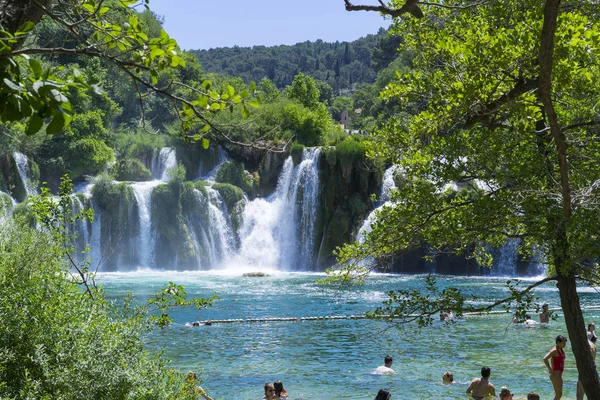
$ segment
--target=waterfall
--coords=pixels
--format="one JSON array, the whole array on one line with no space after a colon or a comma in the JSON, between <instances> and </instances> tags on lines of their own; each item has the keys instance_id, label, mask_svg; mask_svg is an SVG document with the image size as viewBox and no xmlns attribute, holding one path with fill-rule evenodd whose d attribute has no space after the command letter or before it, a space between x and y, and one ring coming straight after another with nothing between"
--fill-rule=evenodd
<instances>
[{"instance_id":1,"label":"waterfall","mask_svg":"<svg viewBox=\"0 0 600 400\"><path fill-rule=\"evenodd\" d=\"M28 160L27 156L22 153L18 152L14 152L13 155L17 167L18 173L28 196L28 197L33 196L37 194L37 188L32 184L30 176L31 174Z\"/></svg>"},{"instance_id":2,"label":"waterfall","mask_svg":"<svg viewBox=\"0 0 600 400\"><path fill-rule=\"evenodd\" d=\"M157 180L146 182L137 182L131 184L138 207L139 219L138 250L138 259L139 267L148 268L155 266L154 257L154 251L155 235L152 228L151 207L151 198L152 190L163 182Z\"/></svg>"},{"instance_id":3,"label":"waterfall","mask_svg":"<svg viewBox=\"0 0 600 400\"><path fill-rule=\"evenodd\" d=\"M358 232L356 240L361 243L364 242L366 235L371 232L373 223L375 222L379 208L383 206L393 206L390 200L390 194L392 190L396 189L396 186L394 176L398 166L392 164L384 173L381 192L379 200L379 206L368 215Z\"/></svg>"},{"instance_id":4,"label":"waterfall","mask_svg":"<svg viewBox=\"0 0 600 400\"><path fill-rule=\"evenodd\" d=\"M268 199L256 199L246 204L240 231L241 244L239 253L229 262L235 266L244 265L252 268L294 270L310 270L314 265L314 222L318 204L319 186L317 165L320 149L304 149L302 161L294 167L291 156L285 161L275 193Z\"/></svg>"},{"instance_id":5,"label":"waterfall","mask_svg":"<svg viewBox=\"0 0 600 400\"><path fill-rule=\"evenodd\" d=\"M198 171L198 175L201 180L213 181L218 171L223 164L229 160L225 151L219 146L217 152L217 161L216 166L209 171L204 173L204 168L201 162Z\"/></svg>"},{"instance_id":6,"label":"waterfall","mask_svg":"<svg viewBox=\"0 0 600 400\"><path fill-rule=\"evenodd\" d=\"M175 149L166 147L160 149L159 153L155 152L152 159L151 171L153 179L167 182L169 179L169 174L171 169L177 167L176 154Z\"/></svg>"}]
</instances>

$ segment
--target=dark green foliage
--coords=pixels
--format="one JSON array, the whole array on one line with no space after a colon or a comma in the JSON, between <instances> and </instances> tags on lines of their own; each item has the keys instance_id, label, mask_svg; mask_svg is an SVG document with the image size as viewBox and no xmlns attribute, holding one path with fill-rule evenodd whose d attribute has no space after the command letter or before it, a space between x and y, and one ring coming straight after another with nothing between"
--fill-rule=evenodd
<instances>
[{"instance_id":1,"label":"dark green foliage","mask_svg":"<svg viewBox=\"0 0 600 400\"><path fill-rule=\"evenodd\" d=\"M349 136L341 142L337 144L336 148L337 152L340 162L344 165L349 165L359 163L366 160L366 145L363 137L359 135L353 135Z\"/></svg>"},{"instance_id":2,"label":"dark green foliage","mask_svg":"<svg viewBox=\"0 0 600 400\"><path fill-rule=\"evenodd\" d=\"M152 180L152 175L150 171L140 160L136 159L125 159L117 162L111 169L111 174L114 175L116 180L125 181L147 181Z\"/></svg>"},{"instance_id":3,"label":"dark green foliage","mask_svg":"<svg viewBox=\"0 0 600 400\"><path fill-rule=\"evenodd\" d=\"M326 83L337 93L351 89L357 83L374 81L375 73L371 68L371 51L376 45L379 37L384 36L386 32L382 29L375 35L369 35L352 42L341 42L329 43L318 40L314 42L304 42L291 46L286 45L269 47L264 46L221 48L206 50L193 50L192 53L197 56L206 72L215 72L243 78L247 83L251 81L259 82L264 78L269 78L278 88L283 88L291 84L296 74L300 72Z\"/></svg>"},{"instance_id":4,"label":"dark green foliage","mask_svg":"<svg viewBox=\"0 0 600 400\"><path fill-rule=\"evenodd\" d=\"M254 197L256 192L255 182L252 176L244 168L244 164L233 161L223 163L216 176L216 181L220 183L228 183L236 186L240 188L251 197Z\"/></svg>"},{"instance_id":5,"label":"dark green foliage","mask_svg":"<svg viewBox=\"0 0 600 400\"><path fill-rule=\"evenodd\" d=\"M167 135L152 134L141 132L124 131L114 135L115 147L119 159L135 158L142 159L151 159L153 152L166 146Z\"/></svg>"},{"instance_id":6,"label":"dark green foliage","mask_svg":"<svg viewBox=\"0 0 600 400\"><path fill-rule=\"evenodd\" d=\"M293 143L290 150L290 154L292 157L293 161L295 165L299 164L301 162L304 149L305 146L301 144L297 143Z\"/></svg>"},{"instance_id":7,"label":"dark green foliage","mask_svg":"<svg viewBox=\"0 0 600 400\"><path fill-rule=\"evenodd\" d=\"M129 299L122 309L116 309L103 298L101 290L95 288L96 300L92 300L73 283L71 276L63 267L63 248L48 236L34 230L8 224L0 234L0 251L3 255L0 259L0 317L3 322L0 326L0 398L21 399L147 399L186 398L181 391L182 375L166 369L165 361L145 351L141 337L147 326L144 322L144 311L133 307Z\"/></svg>"},{"instance_id":8,"label":"dark green foliage","mask_svg":"<svg viewBox=\"0 0 600 400\"><path fill-rule=\"evenodd\" d=\"M220 183L213 185L213 188L219 192L223 198L228 209L230 213L234 210L234 206L240 201L244 199L244 194L240 188L228 183Z\"/></svg>"}]
</instances>

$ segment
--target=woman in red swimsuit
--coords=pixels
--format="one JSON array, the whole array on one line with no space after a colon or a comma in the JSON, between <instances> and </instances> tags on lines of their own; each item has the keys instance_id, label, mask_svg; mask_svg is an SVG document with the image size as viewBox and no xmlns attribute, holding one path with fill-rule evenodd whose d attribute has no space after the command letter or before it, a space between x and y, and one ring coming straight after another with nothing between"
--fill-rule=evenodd
<instances>
[{"instance_id":1,"label":"woman in red swimsuit","mask_svg":"<svg viewBox=\"0 0 600 400\"><path fill-rule=\"evenodd\" d=\"M556 345L551 349L549 353L544 356L543 360L550 374L550 379L553 385L555 393L554 400L559 400L562 396L563 380L562 376L564 369L564 363L566 356L564 349L568 340L564 336L560 335L556 337ZM551 359L551 364L550 366L549 359Z\"/></svg>"}]
</instances>

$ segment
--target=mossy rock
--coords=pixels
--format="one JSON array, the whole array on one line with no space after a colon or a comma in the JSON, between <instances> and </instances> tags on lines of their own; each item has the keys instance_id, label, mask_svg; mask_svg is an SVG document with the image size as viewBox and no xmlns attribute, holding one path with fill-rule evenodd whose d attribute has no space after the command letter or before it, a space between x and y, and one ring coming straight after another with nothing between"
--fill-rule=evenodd
<instances>
[{"instance_id":1,"label":"mossy rock","mask_svg":"<svg viewBox=\"0 0 600 400\"><path fill-rule=\"evenodd\" d=\"M337 151L335 147L329 146L327 147L323 147L321 151L321 158L325 159L325 160L330 167L330 168L334 168L336 166L337 162Z\"/></svg>"},{"instance_id":2,"label":"mossy rock","mask_svg":"<svg viewBox=\"0 0 600 400\"><path fill-rule=\"evenodd\" d=\"M305 146L301 144L297 143L293 143L291 147L290 154L292 158L294 165L298 165L302 160L303 153L304 149Z\"/></svg>"},{"instance_id":3,"label":"mossy rock","mask_svg":"<svg viewBox=\"0 0 600 400\"><path fill-rule=\"evenodd\" d=\"M244 193L240 188L228 183L219 183L213 185L213 188L219 192L225 202L230 213L232 212L237 203L244 199Z\"/></svg>"},{"instance_id":4,"label":"mossy rock","mask_svg":"<svg viewBox=\"0 0 600 400\"><path fill-rule=\"evenodd\" d=\"M256 190L259 182L255 182L254 177L244 169L244 166L241 162L230 161L223 164L217 173L216 177L216 181L220 183L226 183L237 186L237 187L242 189L250 198L254 198L256 195Z\"/></svg>"},{"instance_id":5,"label":"mossy rock","mask_svg":"<svg viewBox=\"0 0 600 400\"><path fill-rule=\"evenodd\" d=\"M111 169L111 174L113 174L116 180L125 181L148 181L152 180L152 175L150 170L145 166L143 162L137 159L127 159L117 162Z\"/></svg>"},{"instance_id":6,"label":"mossy rock","mask_svg":"<svg viewBox=\"0 0 600 400\"><path fill-rule=\"evenodd\" d=\"M108 215L112 217L118 217L121 208L127 208L131 204L136 202L135 196L132 188L125 183L114 183L108 175L102 175L95 179L95 184L92 190L92 195L97 206L103 213L103 215Z\"/></svg>"}]
</instances>

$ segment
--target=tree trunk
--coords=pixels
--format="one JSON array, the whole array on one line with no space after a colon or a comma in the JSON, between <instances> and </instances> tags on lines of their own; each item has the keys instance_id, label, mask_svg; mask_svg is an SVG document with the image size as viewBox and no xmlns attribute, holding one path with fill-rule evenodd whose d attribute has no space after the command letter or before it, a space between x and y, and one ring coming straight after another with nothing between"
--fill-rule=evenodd
<instances>
[{"instance_id":1,"label":"tree trunk","mask_svg":"<svg viewBox=\"0 0 600 400\"><path fill-rule=\"evenodd\" d=\"M38 0L37 3L31 0L0 0L0 25L2 29L11 33L15 33L25 22L30 21L34 23L39 22L44 12L42 7L49 7L53 0Z\"/></svg>"},{"instance_id":2,"label":"tree trunk","mask_svg":"<svg viewBox=\"0 0 600 400\"><path fill-rule=\"evenodd\" d=\"M584 321L579 301L579 297L576 290L576 280L574 274L567 276L560 276L558 280L558 285L561 302L568 333L571 343L571 347L574 354L577 368L579 372L579 378L583 385L586 395L589 400L600 400L600 379L591 353Z\"/></svg>"}]
</instances>

